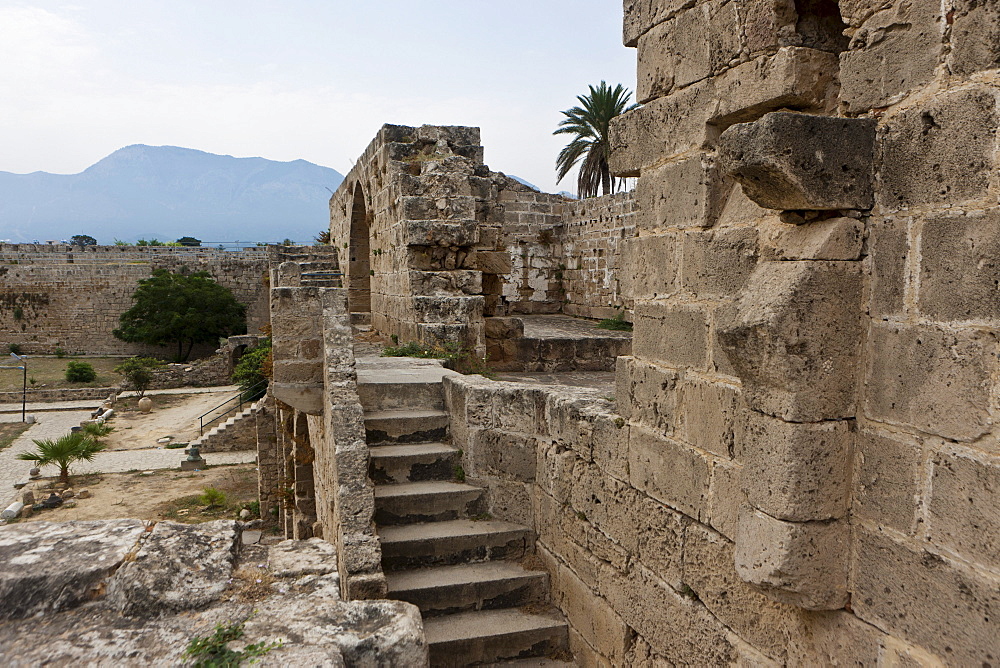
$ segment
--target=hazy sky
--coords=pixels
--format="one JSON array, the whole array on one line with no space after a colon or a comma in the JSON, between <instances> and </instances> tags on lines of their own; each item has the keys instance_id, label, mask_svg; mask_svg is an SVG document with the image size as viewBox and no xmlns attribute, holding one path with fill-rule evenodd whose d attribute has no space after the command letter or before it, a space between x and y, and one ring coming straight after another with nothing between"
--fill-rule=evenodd
<instances>
[{"instance_id":1,"label":"hazy sky","mask_svg":"<svg viewBox=\"0 0 1000 668\"><path fill-rule=\"evenodd\" d=\"M0 0L0 171L75 173L128 144L175 145L241 157L258 156L278 160L305 159L346 173L382 123L480 125L488 163L493 170L515 174L548 191L576 189L572 174L556 188L553 161L567 139L551 135L561 117L558 112L576 104L575 96L602 79L635 89L635 52L621 45L621 0L351 0L91 0L71 2Z\"/></svg>"}]
</instances>

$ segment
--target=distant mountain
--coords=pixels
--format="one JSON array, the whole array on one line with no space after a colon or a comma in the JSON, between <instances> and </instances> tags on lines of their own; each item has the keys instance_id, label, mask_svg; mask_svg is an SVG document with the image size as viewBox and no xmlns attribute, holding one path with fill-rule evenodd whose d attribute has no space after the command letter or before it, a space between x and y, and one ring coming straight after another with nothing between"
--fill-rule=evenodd
<instances>
[{"instance_id":1,"label":"distant mountain","mask_svg":"<svg viewBox=\"0 0 1000 668\"><path fill-rule=\"evenodd\" d=\"M508 174L506 175L520 183L536 191L541 192L541 189L529 182L515 175Z\"/></svg>"},{"instance_id":2,"label":"distant mountain","mask_svg":"<svg viewBox=\"0 0 1000 668\"><path fill-rule=\"evenodd\" d=\"M75 234L93 235L101 244L111 244L116 239L133 242L141 238L171 241L190 235L206 242L241 241L279 241L288 237L296 241L309 241L329 224L328 200L344 178L338 171L301 160L280 162L257 158L237 158L177 147L133 145L118 150L77 175L61 175L39 172L21 175L0 171L0 239L20 241L68 239Z\"/></svg>"}]
</instances>

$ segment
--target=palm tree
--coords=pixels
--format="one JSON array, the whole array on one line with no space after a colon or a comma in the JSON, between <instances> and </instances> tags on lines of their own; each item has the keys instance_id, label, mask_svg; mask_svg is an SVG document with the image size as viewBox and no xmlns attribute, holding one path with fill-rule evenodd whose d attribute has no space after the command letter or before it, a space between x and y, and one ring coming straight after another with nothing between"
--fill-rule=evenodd
<instances>
[{"instance_id":1,"label":"palm tree","mask_svg":"<svg viewBox=\"0 0 1000 668\"><path fill-rule=\"evenodd\" d=\"M609 146L608 130L611 119L639 105L628 105L632 93L620 84L611 89L603 79L598 86L589 86L590 94L577 97L581 105L561 112L565 117L559 124L559 128L552 134L568 134L576 136L560 153L556 162L558 182L582 159L578 177L578 194L581 198L597 196L599 188L606 196L616 185L608 166Z\"/></svg>"},{"instance_id":2,"label":"palm tree","mask_svg":"<svg viewBox=\"0 0 1000 668\"><path fill-rule=\"evenodd\" d=\"M35 462L40 467L50 464L56 464L60 469L60 481L69 485L69 466L74 462L79 460L92 461L97 453L105 449L105 445L98 443L82 432L75 432L62 437L54 441L50 439L33 440L38 448L35 452L18 453L17 459Z\"/></svg>"}]
</instances>

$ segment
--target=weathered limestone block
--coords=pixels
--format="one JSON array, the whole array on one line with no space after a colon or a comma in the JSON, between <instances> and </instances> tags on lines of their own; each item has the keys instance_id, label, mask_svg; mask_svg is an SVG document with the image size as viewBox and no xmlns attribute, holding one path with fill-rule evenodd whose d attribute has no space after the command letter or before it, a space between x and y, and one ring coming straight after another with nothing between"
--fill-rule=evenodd
<instances>
[{"instance_id":1,"label":"weathered limestone block","mask_svg":"<svg viewBox=\"0 0 1000 668\"><path fill-rule=\"evenodd\" d=\"M860 26L875 13L892 7L894 0L839 0L839 7L842 18L849 26L855 28Z\"/></svg>"},{"instance_id":2,"label":"weathered limestone block","mask_svg":"<svg viewBox=\"0 0 1000 668\"><path fill-rule=\"evenodd\" d=\"M921 468L921 447L908 442L901 436L884 436L868 430L861 430L857 436L855 457L856 481L853 491L852 515L908 534L913 532L917 512L918 478Z\"/></svg>"},{"instance_id":3,"label":"weathered limestone block","mask_svg":"<svg viewBox=\"0 0 1000 668\"><path fill-rule=\"evenodd\" d=\"M524 329L523 320L519 318L509 317L490 317L485 319L485 333L487 338L494 339L515 339L523 337Z\"/></svg>"},{"instance_id":4,"label":"weathered limestone block","mask_svg":"<svg viewBox=\"0 0 1000 668\"><path fill-rule=\"evenodd\" d=\"M743 385L744 397L751 408L790 421L816 421L849 417L855 414L855 389L861 337L861 278L858 263L817 262L779 262L759 264L734 309L720 326L719 339Z\"/></svg>"},{"instance_id":5,"label":"weathered limestone block","mask_svg":"<svg viewBox=\"0 0 1000 668\"><path fill-rule=\"evenodd\" d=\"M805 209L813 210L868 209L875 203L873 186L875 121L871 119L849 119L774 111L755 122L731 126L719 138L720 169L737 180L751 199L763 207L786 210Z\"/></svg>"},{"instance_id":6,"label":"weathered limestone block","mask_svg":"<svg viewBox=\"0 0 1000 668\"><path fill-rule=\"evenodd\" d=\"M310 287L276 287L271 290L270 306L273 331L273 377L270 390L275 398L306 413L319 414L322 410L323 388L322 301L320 288Z\"/></svg>"},{"instance_id":7,"label":"weathered limestone block","mask_svg":"<svg viewBox=\"0 0 1000 668\"><path fill-rule=\"evenodd\" d=\"M740 511L735 553L736 571L743 580L757 587L777 601L812 610L832 610L842 608L848 600L848 558L850 531L846 521L822 522L789 522L776 519L759 510L744 505Z\"/></svg>"},{"instance_id":8,"label":"weathered limestone block","mask_svg":"<svg viewBox=\"0 0 1000 668\"><path fill-rule=\"evenodd\" d=\"M567 620L573 629L583 637L587 644L611 661L613 665L621 665L631 641L631 632L629 628L604 599L599 596L571 570L560 564L553 585L553 597L567 613Z\"/></svg>"},{"instance_id":9,"label":"weathered limestone block","mask_svg":"<svg viewBox=\"0 0 1000 668\"><path fill-rule=\"evenodd\" d=\"M955 5L951 35L951 51L948 61L949 68L954 74L969 75L981 70L1000 68L1000 8L994 3L977 0L958 0Z\"/></svg>"},{"instance_id":10,"label":"weathered limestone block","mask_svg":"<svg viewBox=\"0 0 1000 668\"><path fill-rule=\"evenodd\" d=\"M943 661L955 665L981 665L994 662L1000 654L1000 635L996 631L995 611L1000 604L1000 587L994 574L972 569L926 548L926 542L912 545L894 541L887 532L875 532L858 526L856 538L852 607L857 616L895 636L933 652Z\"/></svg>"},{"instance_id":11,"label":"weathered limestone block","mask_svg":"<svg viewBox=\"0 0 1000 668\"><path fill-rule=\"evenodd\" d=\"M972 441L989 432L993 423L990 412L991 389L998 370L996 333L980 330L951 331L934 327L875 323L871 326L867 373L863 389L864 414L869 418L888 423L908 425L955 440Z\"/></svg>"},{"instance_id":12,"label":"weathered limestone block","mask_svg":"<svg viewBox=\"0 0 1000 668\"><path fill-rule=\"evenodd\" d=\"M841 98L851 113L859 113L873 108L887 106L907 92L930 82L941 59L944 47L944 32L947 27L940 3L897 0L893 6L868 18L853 35L849 50L841 55L840 77L842 84ZM865 14L867 7L849 11L853 14ZM850 18L853 26L857 20L852 14Z\"/></svg>"},{"instance_id":13,"label":"weathered limestone block","mask_svg":"<svg viewBox=\"0 0 1000 668\"><path fill-rule=\"evenodd\" d=\"M270 547L268 553L268 570L275 577L286 577L295 578L307 575L329 575L338 573L338 566L336 548L333 544L319 538L311 538L306 540L285 540Z\"/></svg>"},{"instance_id":14,"label":"weathered limestone block","mask_svg":"<svg viewBox=\"0 0 1000 668\"><path fill-rule=\"evenodd\" d=\"M699 298L720 297L735 298L750 276L758 261L758 231L754 228L737 228L723 229L719 228L707 232L689 231L684 234L683 239L681 284L684 290Z\"/></svg>"},{"instance_id":15,"label":"weathered limestone block","mask_svg":"<svg viewBox=\"0 0 1000 668\"><path fill-rule=\"evenodd\" d=\"M731 458L734 453L734 428L740 394L739 389L730 385L693 379L686 379L680 390L681 416L681 436L687 443L724 458Z\"/></svg>"},{"instance_id":16,"label":"weathered limestone block","mask_svg":"<svg viewBox=\"0 0 1000 668\"><path fill-rule=\"evenodd\" d=\"M481 251L476 252L473 259L476 269L484 273L503 275L508 274L512 271L512 263L510 253L505 251Z\"/></svg>"},{"instance_id":17,"label":"weathered limestone block","mask_svg":"<svg viewBox=\"0 0 1000 668\"><path fill-rule=\"evenodd\" d=\"M726 537L731 540L735 540L738 529L739 508L747 503L746 496L741 482L742 476L742 466L736 462L728 460L716 460L712 466L709 494L708 515L707 524Z\"/></svg>"},{"instance_id":18,"label":"weathered limestone block","mask_svg":"<svg viewBox=\"0 0 1000 668\"><path fill-rule=\"evenodd\" d=\"M1000 516L997 511L1000 503L1000 461L997 457L977 456L970 452L956 448L936 453L933 458L927 533L931 541L948 549L964 558L986 565L993 565L1000 550Z\"/></svg>"},{"instance_id":19,"label":"weathered limestone block","mask_svg":"<svg viewBox=\"0 0 1000 668\"><path fill-rule=\"evenodd\" d=\"M293 647L302 644L319 648L333 648L338 649L346 666L428 666L428 651L420 612L416 606L400 601L368 601L338 602L307 593L270 599L260 606L244 625L246 636L252 638L294 638ZM279 650L264 657L266 663L273 661L285 665L339 665L335 662L329 664L326 657L311 656L298 663L299 657L285 659Z\"/></svg>"},{"instance_id":20,"label":"weathered limestone block","mask_svg":"<svg viewBox=\"0 0 1000 668\"><path fill-rule=\"evenodd\" d=\"M641 303L636 306L633 317L634 328L633 351L636 358L660 363L677 368L689 367L702 368L706 365L708 327L705 313L699 308L686 305L665 305L654 303Z\"/></svg>"},{"instance_id":21,"label":"weathered limestone block","mask_svg":"<svg viewBox=\"0 0 1000 668\"><path fill-rule=\"evenodd\" d=\"M476 474L495 476L507 480L526 482L534 482L536 473L536 454L537 440L533 437L492 430L477 430L470 443L470 455L475 463Z\"/></svg>"},{"instance_id":22,"label":"weathered limestone block","mask_svg":"<svg viewBox=\"0 0 1000 668\"><path fill-rule=\"evenodd\" d=\"M475 198L471 196L437 196L402 196L398 200L400 218L412 220L437 220L470 219L475 218L476 210Z\"/></svg>"},{"instance_id":23,"label":"weathered limestone block","mask_svg":"<svg viewBox=\"0 0 1000 668\"><path fill-rule=\"evenodd\" d=\"M404 232L403 242L409 246L472 246L478 242L478 224L474 219L468 220L405 220L401 222Z\"/></svg>"},{"instance_id":24,"label":"weathered limestone block","mask_svg":"<svg viewBox=\"0 0 1000 668\"><path fill-rule=\"evenodd\" d=\"M1000 318L1000 285L996 282L1000 272L1000 209L995 209L962 216L947 215L930 217L924 223L920 239L921 261L920 268L919 311L935 320L995 320Z\"/></svg>"},{"instance_id":25,"label":"weathered limestone block","mask_svg":"<svg viewBox=\"0 0 1000 668\"><path fill-rule=\"evenodd\" d=\"M136 546L145 532L145 524L138 520L122 520L24 523L0 527L0 619L6 620L56 612L74 607L103 595L107 580Z\"/></svg>"},{"instance_id":26,"label":"weathered limestone block","mask_svg":"<svg viewBox=\"0 0 1000 668\"><path fill-rule=\"evenodd\" d=\"M723 0L709 0L679 14L674 18L657 25L638 39L638 67L636 91L636 100L642 103L716 74L728 66L741 52L739 21L736 3Z\"/></svg>"},{"instance_id":27,"label":"weathered limestone block","mask_svg":"<svg viewBox=\"0 0 1000 668\"><path fill-rule=\"evenodd\" d=\"M676 235L644 236L630 239L623 253L623 267L629 267L623 270L621 277L623 295L626 299L645 300L668 296L676 292L676 276L678 265Z\"/></svg>"},{"instance_id":28,"label":"weathered limestone block","mask_svg":"<svg viewBox=\"0 0 1000 668\"><path fill-rule=\"evenodd\" d=\"M623 41L624 45L630 47L637 46L639 38L654 26L670 18L679 12L691 5L691 0L624 0Z\"/></svg>"},{"instance_id":29,"label":"weathered limestone block","mask_svg":"<svg viewBox=\"0 0 1000 668\"><path fill-rule=\"evenodd\" d=\"M235 520L218 520L212 522L190 525L162 521L157 523L133 557L118 570L108 583L107 604L124 616L146 618L168 613L201 608L218 599L226 589L240 545L240 531Z\"/></svg>"},{"instance_id":30,"label":"weathered limestone block","mask_svg":"<svg viewBox=\"0 0 1000 668\"><path fill-rule=\"evenodd\" d=\"M765 228L762 234L761 252L762 258L767 261L802 260L860 260L864 233L864 226L861 221L851 218L832 218L801 225L790 225L782 223L775 223Z\"/></svg>"},{"instance_id":31,"label":"weathered limestone block","mask_svg":"<svg viewBox=\"0 0 1000 668\"><path fill-rule=\"evenodd\" d=\"M996 90L981 86L939 94L923 106L900 113L880 129L879 184L878 200L881 206L889 211L927 204L952 204L985 197L993 164L997 128L1000 123Z\"/></svg>"},{"instance_id":32,"label":"weathered limestone block","mask_svg":"<svg viewBox=\"0 0 1000 668\"><path fill-rule=\"evenodd\" d=\"M738 433L737 449L743 463L743 484L750 504L777 519L797 522L843 518L847 512L854 424L849 420L828 421L813 423L791 423L750 410L745 412Z\"/></svg>"},{"instance_id":33,"label":"weathered limestone block","mask_svg":"<svg viewBox=\"0 0 1000 668\"><path fill-rule=\"evenodd\" d=\"M481 321L482 317L484 301L482 296L452 297L435 297L413 296L412 301L414 313L420 322L431 323L450 324L465 323Z\"/></svg>"},{"instance_id":34,"label":"weathered limestone block","mask_svg":"<svg viewBox=\"0 0 1000 668\"><path fill-rule=\"evenodd\" d=\"M666 165L644 171L636 185L635 196L639 211L635 221L639 232L679 227L711 227L717 218L726 186L711 154L699 152Z\"/></svg>"},{"instance_id":35,"label":"weathered limestone block","mask_svg":"<svg viewBox=\"0 0 1000 668\"><path fill-rule=\"evenodd\" d=\"M836 87L837 56L833 54L802 47L783 47L772 55L764 55L726 71L717 77L694 84L667 97L658 98L639 108L616 117L611 123L609 135L610 163L613 173L622 176L638 176L640 172L673 156L711 144L720 128L756 118L769 111L785 108L794 108L806 111L823 111L829 107Z\"/></svg>"},{"instance_id":36,"label":"weathered limestone block","mask_svg":"<svg viewBox=\"0 0 1000 668\"><path fill-rule=\"evenodd\" d=\"M409 273L411 294L421 296L442 297L460 295L458 294L475 295L482 294L482 271L460 270L441 272L416 271L412 269Z\"/></svg>"},{"instance_id":37,"label":"weathered limestone block","mask_svg":"<svg viewBox=\"0 0 1000 668\"><path fill-rule=\"evenodd\" d=\"M883 654L883 644L891 638L874 626L860 620L852 613L845 611L812 612L805 617L805 632L797 634L792 638L788 650L789 659L786 665L800 666L814 664L844 666L848 665L863 666L885 665L890 666L912 666L935 665L931 663L890 663Z\"/></svg>"},{"instance_id":38,"label":"weathered limestone block","mask_svg":"<svg viewBox=\"0 0 1000 668\"><path fill-rule=\"evenodd\" d=\"M902 313L904 308L904 295L907 277L907 260L909 251L908 228L908 220L895 217L887 217L880 220L873 220L869 230L869 239L868 243L871 271L870 294L870 312L873 318L883 318L887 316Z\"/></svg>"},{"instance_id":39,"label":"weathered limestone block","mask_svg":"<svg viewBox=\"0 0 1000 668\"><path fill-rule=\"evenodd\" d=\"M629 436L629 462L630 480L633 486L665 504L699 520L703 519L707 511L708 489L710 470L709 462L706 457L694 449L638 426L632 426Z\"/></svg>"},{"instance_id":40,"label":"weathered limestone block","mask_svg":"<svg viewBox=\"0 0 1000 668\"><path fill-rule=\"evenodd\" d=\"M782 661L785 657L790 640L801 633L804 625L800 611L794 607L775 602L739 578L734 567L734 544L702 524L692 523L688 528L685 536L684 563L684 583L690 587L710 612L773 660Z\"/></svg>"},{"instance_id":41,"label":"weathered limestone block","mask_svg":"<svg viewBox=\"0 0 1000 668\"><path fill-rule=\"evenodd\" d=\"M669 657L669 663L676 665L730 665L735 657L735 650L724 625L700 604L678 593L649 569L639 563L626 573L610 568L601 568L599 592L633 629L662 657ZM661 661L651 665L668 665Z\"/></svg>"}]
</instances>

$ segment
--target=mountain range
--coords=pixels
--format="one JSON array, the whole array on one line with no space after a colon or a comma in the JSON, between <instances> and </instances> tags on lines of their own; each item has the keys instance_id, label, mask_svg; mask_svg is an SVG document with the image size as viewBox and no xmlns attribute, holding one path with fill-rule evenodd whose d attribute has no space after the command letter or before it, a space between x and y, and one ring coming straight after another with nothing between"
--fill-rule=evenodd
<instances>
[{"instance_id":1,"label":"mountain range","mask_svg":"<svg viewBox=\"0 0 1000 668\"><path fill-rule=\"evenodd\" d=\"M0 173L0 239L17 242L63 240L79 234L93 236L102 244L143 239L175 240L189 235L208 243L294 240L308 243L329 224L328 200L344 178L338 171L301 160L281 162L258 158L238 158L179 147L132 145L118 150L78 174L64 175L39 172L28 174Z\"/></svg>"}]
</instances>

